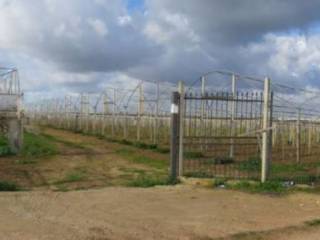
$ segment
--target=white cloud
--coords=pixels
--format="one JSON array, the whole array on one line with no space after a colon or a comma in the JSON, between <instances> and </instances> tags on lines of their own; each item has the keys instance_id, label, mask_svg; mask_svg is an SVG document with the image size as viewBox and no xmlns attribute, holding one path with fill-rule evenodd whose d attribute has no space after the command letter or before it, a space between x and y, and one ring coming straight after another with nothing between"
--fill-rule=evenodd
<instances>
[{"instance_id":1,"label":"white cloud","mask_svg":"<svg viewBox=\"0 0 320 240\"><path fill-rule=\"evenodd\" d=\"M124 26L129 25L132 21L132 20L131 16L127 15L123 16L119 16L117 20L118 20L118 24L121 26Z\"/></svg>"},{"instance_id":2,"label":"white cloud","mask_svg":"<svg viewBox=\"0 0 320 240\"><path fill-rule=\"evenodd\" d=\"M300 35L283 35L267 34L262 42L249 45L247 49L247 53L252 55L253 59L256 54L263 54L266 59L261 59L270 72L278 76L290 76L300 78L312 71L320 71L320 34L315 34L310 36Z\"/></svg>"},{"instance_id":3,"label":"white cloud","mask_svg":"<svg viewBox=\"0 0 320 240\"><path fill-rule=\"evenodd\" d=\"M104 37L108 34L108 30L106 25L102 20L98 19L88 19L88 22L90 26L94 29L97 34L103 37Z\"/></svg>"}]
</instances>

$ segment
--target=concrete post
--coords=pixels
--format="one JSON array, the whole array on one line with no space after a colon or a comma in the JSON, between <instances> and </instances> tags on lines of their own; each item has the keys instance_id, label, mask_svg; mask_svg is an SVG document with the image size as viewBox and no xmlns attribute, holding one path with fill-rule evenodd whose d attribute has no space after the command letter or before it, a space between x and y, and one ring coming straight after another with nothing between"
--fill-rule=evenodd
<instances>
[{"instance_id":1,"label":"concrete post","mask_svg":"<svg viewBox=\"0 0 320 240\"><path fill-rule=\"evenodd\" d=\"M170 175L171 179L175 180L177 178L178 158L179 158L178 154L178 144L179 124L179 93L177 92L173 92L172 94L171 107L171 131L170 152Z\"/></svg>"},{"instance_id":2,"label":"concrete post","mask_svg":"<svg viewBox=\"0 0 320 240\"><path fill-rule=\"evenodd\" d=\"M268 165L269 155L269 147L268 149L269 143L269 138L268 140L269 134L269 130L266 129L269 127L269 118L268 114L269 110L270 88L270 80L269 78L265 78L264 83L264 92L263 113L263 123L262 129L263 127L262 138L262 144L261 159L262 163L261 170L261 182L265 182L267 179L268 175L268 171L269 163Z\"/></svg>"},{"instance_id":3,"label":"concrete post","mask_svg":"<svg viewBox=\"0 0 320 240\"><path fill-rule=\"evenodd\" d=\"M22 120L17 118L12 118L8 119L8 134L9 144L11 152L16 154L17 153L21 150L23 142L23 131Z\"/></svg>"},{"instance_id":4,"label":"concrete post","mask_svg":"<svg viewBox=\"0 0 320 240\"><path fill-rule=\"evenodd\" d=\"M235 110L236 110L235 106L236 102L235 103L236 89L236 77L233 73L232 78L232 98L233 100L231 106L231 137L232 137L230 141L230 149L229 156L230 158L234 158L234 138L233 138L235 135L235 114L236 114Z\"/></svg>"},{"instance_id":5,"label":"concrete post","mask_svg":"<svg viewBox=\"0 0 320 240\"><path fill-rule=\"evenodd\" d=\"M184 158L183 151L183 146L184 128L184 124L185 98L185 94L184 83L183 81L179 81L179 86L178 84L180 97L179 106L179 169L178 174L179 176L183 176L183 156Z\"/></svg>"}]
</instances>

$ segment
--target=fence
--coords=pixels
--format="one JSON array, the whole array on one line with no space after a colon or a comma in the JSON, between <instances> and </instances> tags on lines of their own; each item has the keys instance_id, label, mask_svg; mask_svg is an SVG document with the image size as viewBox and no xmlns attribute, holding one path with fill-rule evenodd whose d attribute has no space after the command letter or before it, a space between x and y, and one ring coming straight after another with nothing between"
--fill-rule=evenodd
<instances>
[{"instance_id":1,"label":"fence","mask_svg":"<svg viewBox=\"0 0 320 240\"><path fill-rule=\"evenodd\" d=\"M139 142L147 144L169 147L170 114L167 109L170 104L170 90L174 90L175 86L169 83L165 83L141 81L136 83L133 89L119 89L111 87L106 87L106 90L100 93L86 93L67 95L62 98L52 98L44 99L35 103L28 104L27 109L28 115L32 123L46 126L50 126L84 133L104 136L114 139L124 139L127 141Z\"/></svg>"},{"instance_id":2,"label":"fence","mask_svg":"<svg viewBox=\"0 0 320 240\"><path fill-rule=\"evenodd\" d=\"M20 91L20 83L17 69L5 68L0 67L0 137L4 135L8 140L11 152L17 152L21 149L22 145L23 137L23 132L22 119L23 115L21 109L21 101L22 95Z\"/></svg>"},{"instance_id":3,"label":"fence","mask_svg":"<svg viewBox=\"0 0 320 240\"><path fill-rule=\"evenodd\" d=\"M319 91L302 89L274 83L267 79L262 79L221 71L215 71L205 74L187 87L180 82L176 106L170 104L170 93L177 90L175 84L154 82L140 81L131 89L116 89L109 85L102 93L85 93L68 95L62 98L37 100L36 104L29 104L27 109L28 115L33 123L106 136L106 137L155 145L168 148L171 142L172 165L177 166L172 170L172 174L192 176L199 176L260 179L264 181L268 179L277 179L285 181L306 182L316 182L320 173L319 166L320 128ZM169 131L177 124L174 134Z\"/></svg>"},{"instance_id":4,"label":"fence","mask_svg":"<svg viewBox=\"0 0 320 240\"><path fill-rule=\"evenodd\" d=\"M271 84L269 79L261 80L244 77L247 80L257 82L262 86L262 91L255 88L249 91L247 87L240 89L243 91L236 91L235 82L240 81L241 77L230 73L231 79L231 91L206 92L203 83L205 79L201 79L201 88L197 88L202 92L192 92L190 88L185 92L180 88L177 105L178 112L171 115L180 120L175 127L179 130L172 131L177 135L172 137L172 141L177 138L177 142L173 147L172 151L177 153L171 155L177 157L171 160L176 169L172 169L173 176L180 175L202 177L212 177L258 179L262 181L270 180L293 181L299 183L310 183L317 182L319 178L319 165L320 129L319 112L315 109L310 109L293 101L287 101L289 94L278 90L284 87ZM317 92L313 92L313 97L306 97L302 102L310 104L310 99L316 99Z\"/></svg>"}]
</instances>

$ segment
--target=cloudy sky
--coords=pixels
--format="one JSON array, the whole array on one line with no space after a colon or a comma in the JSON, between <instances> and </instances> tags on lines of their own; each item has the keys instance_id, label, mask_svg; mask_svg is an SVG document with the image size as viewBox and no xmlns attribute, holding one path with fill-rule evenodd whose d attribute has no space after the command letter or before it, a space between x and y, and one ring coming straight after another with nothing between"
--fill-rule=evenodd
<instances>
[{"instance_id":1,"label":"cloudy sky","mask_svg":"<svg viewBox=\"0 0 320 240\"><path fill-rule=\"evenodd\" d=\"M21 83L25 92L38 92L98 90L107 84L115 84L119 87L126 86L138 79L176 82L180 80L191 82L205 72L215 69L226 69L249 75L264 76L268 75L277 82L286 83L317 88L320 84L320 0L297 0L152 0L0 0L0 66L17 67L20 72Z\"/></svg>"}]
</instances>

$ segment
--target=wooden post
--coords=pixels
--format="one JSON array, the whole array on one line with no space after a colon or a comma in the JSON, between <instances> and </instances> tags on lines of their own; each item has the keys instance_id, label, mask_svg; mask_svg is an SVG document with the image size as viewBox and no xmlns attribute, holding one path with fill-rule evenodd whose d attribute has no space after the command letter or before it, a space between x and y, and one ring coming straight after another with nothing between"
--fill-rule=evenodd
<instances>
[{"instance_id":1,"label":"wooden post","mask_svg":"<svg viewBox=\"0 0 320 240\"><path fill-rule=\"evenodd\" d=\"M300 153L301 147L301 142L300 144L301 138L301 129L300 125L301 115L301 109L299 108L297 109L297 113L296 130L296 163L300 163L301 151Z\"/></svg>"},{"instance_id":2,"label":"wooden post","mask_svg":"<svg viewBox=\"0 0 320 240\"><path fill-rule=\"evenodd\" d=\"M235 103L236 87L236 77L233 73L232 78L232 99L233 99L231 107L231 137L232 137L230 141L230 149L229 156L230 158L234 158L234 146L235 128L235 114L236 114L235 110L236 110L235 106L236 102Z\"/></svg>"},{"instance_id":3,"label":"wooden post","mask_svg":"<svg viewBox=\"0 0 320 240\"><path fill-rule=\"evenodd\" d=\"M171 106L171 131L170 152L170 175L172 180L174 180L177 178L178 158L179 158L178 147L179 121L179 94L178 92L174 92L172 93Z\"/></svg>"},{"instance_id":4,"label":"wooden post","mask_svg":"<svg viewBox=\"0 0 320 240\"><path fill-rule=\"evenodd\" d=\"M180 97L179 106L179 169L178 174L179 176L183 176L183 156L184 158L183 151L183 146L184 128L184 124L185 98L185 94L184 83L183 81L179 81L179 86L178 84Z\"/></svg>"},{"instance_id":5,"label":"wooden post","mask_svg":"<svg viewBox=\"0 0 320 240\"><path fill-rule=\"evenodd\" d=\"M262 135L262 144L261 159L262 163L261 172L261 182L265 182L267 180L268 174L268 169L269 163L268 165L269 155L269 141L268 139L269 135L269 131L267 130L269 126L269 119L268 115L269 109L270 86L270 80L269 78L265 78L264 83L264 92L263 113L263 121L262 125L263 130Z\"/></svg>"}]
</instances>

